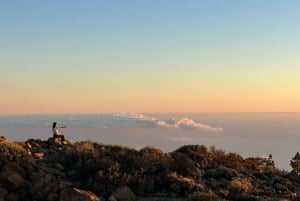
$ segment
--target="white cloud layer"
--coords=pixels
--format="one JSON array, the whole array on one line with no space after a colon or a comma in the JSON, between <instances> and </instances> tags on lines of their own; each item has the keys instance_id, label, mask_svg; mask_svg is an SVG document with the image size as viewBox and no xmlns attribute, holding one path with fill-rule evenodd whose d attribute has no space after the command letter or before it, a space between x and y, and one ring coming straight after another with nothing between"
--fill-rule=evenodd
<instances>
[{"instance_id":1,"label":"white cloud layer","mask_svg":"<svg viewBox=\"0 0 300 201\"><path fill-rule=\"evenodd\" d=\"M223 131L223 128L219 127L214 127L195 121L195 120L184 117L185 118L176 118L165 120L161 120L157 118L144 115L145 114L127 113L119 113L114 115L117 117L122 118L126 120L131 120L136 121L137 124L142 123L139 125L149 127L159 127L173 129L193 129L205 132L219 132Z\"/></svg>"},{"instance_id":2,"label":"white cloud layer","mask_svg":"<svg viewBox=\"0 0 300 201\"><path fill-rule=\"evenodd\" d=\"M178 119L174 119L168 122L164 121L158 121L157 124L162 127L171 128L191 129L197 129L202 131L213 132L218 132L223 131L223 128L219 127L212 127L208 125L198 122L194 121L193 119L185 118L182 118Z\"/></svg>"}]
</instances>

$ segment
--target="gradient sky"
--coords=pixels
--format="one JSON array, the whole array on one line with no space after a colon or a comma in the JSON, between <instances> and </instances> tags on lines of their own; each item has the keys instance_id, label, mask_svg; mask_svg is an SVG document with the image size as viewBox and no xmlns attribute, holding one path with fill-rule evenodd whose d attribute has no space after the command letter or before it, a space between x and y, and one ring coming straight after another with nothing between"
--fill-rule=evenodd
<instances>
[{"instance_id":1,"label":"gradient sky","mask_svg":"<svg viewBox=\"0 0 300 201\"><path fill-rule=\"evenodd\" d=\"M300 11L300 1L294 0L253 0L249 1L233 0L186 1L180 0L130 0L52 1L28 0L24 1L8 0L0 0L0 114L49 113L148 112L300 112Z\"/></svg>"}]
</instances>

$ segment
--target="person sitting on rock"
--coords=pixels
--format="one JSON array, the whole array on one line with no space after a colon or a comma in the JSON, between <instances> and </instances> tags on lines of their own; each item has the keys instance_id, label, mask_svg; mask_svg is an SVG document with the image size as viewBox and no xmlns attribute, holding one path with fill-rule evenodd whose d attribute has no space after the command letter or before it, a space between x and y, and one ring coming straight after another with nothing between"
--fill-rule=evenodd
<instances>
[{"instance_id":1,"label":"person sitting on rock","mask_svg":"<svg viewBox=\"0 0 300 201\"><path fill-rule=\"evenodd\" d=\"M63 144L67 144L67 141L66 143L65 138L63 134L61 134L60 130L63 128L67 128L64 126L60 126L62 127L57 126L57 123L55 122L53 122L52 130L53 134L53 138L61 138L61 143Z\"/></svg>"}]
</instances>

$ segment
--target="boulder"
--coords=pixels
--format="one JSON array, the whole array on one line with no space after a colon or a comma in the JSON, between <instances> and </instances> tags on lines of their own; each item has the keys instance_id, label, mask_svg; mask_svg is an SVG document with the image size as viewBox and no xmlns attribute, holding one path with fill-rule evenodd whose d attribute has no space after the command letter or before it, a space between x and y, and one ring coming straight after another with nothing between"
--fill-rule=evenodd
<instances>
[{"instance_id":1,"label":"boulder","mask_svg":"<svg viewBox=\"0 0 300 201\"><path fill-rule=\"evenodd\" d=\"M59 197L58 194L54 193L50 193L47 198L47 201L57 201Z\"/></svg>"},{"instance_id":2,"label":"boulder","mask_svg":"<svg viewBox=\"0 0 300 201\"><path fill-rule=\"evenodd\" d=\"M125 186L123 186L118 188L111 194L111 198L114 199L114 198L118 201L135 201L136 199L136 198L134 194L129 187Z\"/></svg>"},{"instance_id":3,"label":"boulder","mask_svg":"<svg viewBox=\"0 0 300 201\"><path fill-rule=\"evenodd\" d=\"M59 198L60 201L100 201L100 199L93 193L89 191L83 190L77 188L69 187L64 187L60 193Z\"/></svg>"},{"instance_id":4,"label":"boulder","mask_svg":"<svg viewBox=\"0 0 300 201\"><path fill-rule=\"evenodd\" d=\"M43 149L48 148L48 143L49 142L38 139L30 139L28 140L24 143L28 146L26 147L33 148L41 148Z\"/></svg>"},{"instance_id":5,"label":"boulder","mask_svg":"<svg viewBox=\"0 0 300 201\"><path fill-rule=\"evenodd\" d=\"M226 188L228 187L229 182L230 181L224 178L220 178L222 179L211 179L206 181L207 185L213 188L213 189Z\"/></svg>"},{"instance_id":6,"label":"boulder","mask_svg":"<svg viewBox=\"0 0 300 201\"><path fill-rule=\"evenodd\" d=\"M108 200L109 201L118 201L114 196L110 196Z\"/></svg>"},{"instance_id":7,"label":"boulder","mask_svg":"<svg viewBox=\"0 0 300 201\"><path fill-rule=\"evenodd\" d=\"M9 139L8 138L4 136L0 136L0 143L5 143L9 142Z\"/></svg>"},{"instance_id":8,"label":"boulder","mask_svg":"<svg viewBox=\"0 0 300 201\"><path fill-rule=\"evenodd\" d=\"M48 142L49 146L60 145L62 145L62 141L61 138L56 138L50 137L48 140Z\"/></svg>"},{"instance_id":9,"label":"boulder","mask_svg":"<svg viewBox=\"0 0 300 201\"><path fill-rule=\"evenodd\" d=\"M0 180L3 185L9 192L14 191L25 184L25 180L23 176L25 174L24 171L17 163L13 162L9 162L4 165L1 173L0 174Z\"/></svg>"},{"instance_id":10,"label":"boulder","mask_svg":"<svg viewBox=\"0 0 300 201\"><path fill-rule=\"evenodd\" d=\"M3 166L1 174L3 174L9 172L17 172L24 177L25 175L25 170L18 164L20 163L14 162L7 162L7 164L6 162L4 166Z\"/></svg>"},{"instance_id":11,"label":"boulder","mask_svg":"<svg viewBox=\"0 0 300 201\"><path fill-rule=\"evenodd\" d=\"M34 157L37 159L42 159L44 155L44 153L40 152L36 152L35 154L34 152Z\"/></svg>"},{"instance_id":12,"label":"boulder","mask_svg":"<svg viewBox=\"0 0 300 201\"><path fill-rule=\"evenodd\" d=\"M15 172L12 172L8 173L5 177L4 175L4 179L0 179L2 180L2 183L7 182L12 186L12 189L16 189L25 184L25 180L19 173Z\"/></svg>"},{"instance_id":13,"label":"boulder","mask_svg":"<svg viewBox=\"0 0 300 201\"><path fill-rule=\"evenodd\" d=\"M61 170L54 168L48 167L42 164L38 165L40 164L34 164L34 168L35 167L41 170L42 170L47 173L50 173L52 175L59 175L61 172Z\"/></svg>"},{"instance_id":14,"label":"boulder","mask_svg":"<svg viewBox=\"0 0 300 201\"><path fill-rule=\"evenodd\" d=\"M29 184L29 190L33 199L36 200L47 200L48 196L52 193L56 193L60 190L61 186L61 181L54 176L54 175L47 173L44 175L36 176Z\"/></svg>"},{"instance_id":15,"label":"boulder","mask_svg":"<svg viewBox=\"0 0 300 201\"><path fill-rule=\"evenodd\" d=\"M4 201L4 197L8 194L8 191L6 189L2 188L0 188L0 201Z\"/></svg>"},{"instance_id":16,"label":"boulder","mask_svg":"<svg viewBox=\"0 0 300 201\"><path fill-rule=\"evenodd\" d=\"M289 174L288 172L287 178L290 180L295 182L299 182L300 180L300 178L296 172L297 171L292 170Z\"/></svg>"},{"instance_id":17,"label":"boulder","mask_svg":"<svg viewBox=\"0 0 300 201\"><path fill-rule=\"evenodd\" d=\"M5 197L5 201L18 201L18 195L15 193L11 193Z\"/></svg>"},{"instance_id":18,"label":"boulder","mask_svg":"<svg viewBox=\"0 0 300 201\"><path fill-rule=\"evenodd\" d=\"M60 145L62 144L62 138L54 138L54 143Z\"/></svg>"},{"instance_id":19,"label":"boulder","mask_svg":"<svg viewBox=\"0 0 300 201\"><path fill-rule=\"evenodd\" d=\"M53 168L54 168L61 171L65 168L64 167L63 165L59 163L55 163L53 166Z\"/></svg>"}]
</instances>

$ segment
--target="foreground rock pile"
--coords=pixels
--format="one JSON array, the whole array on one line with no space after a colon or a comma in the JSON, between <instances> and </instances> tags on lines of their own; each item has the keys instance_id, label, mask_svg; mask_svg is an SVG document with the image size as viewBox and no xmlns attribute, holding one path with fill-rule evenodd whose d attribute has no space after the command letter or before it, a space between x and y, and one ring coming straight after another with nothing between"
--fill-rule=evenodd
<instances>
[{"instance_id":1,"label":"foreground rock pile","mask_svg":"<svg viewBox=\"0 0 300 201\"><path fill-rule=\"evenodd\" d=\"M24 142L11 142L3 135L0 139L0 201L100 201L133 201L138 200L145 201L190 200L194 201L241 200L249 201L288 200L297 200L300 187L297 174L277 170L274 166L274 162L270 159L258 158L244 158L234 153L226 153L213 147L209 149L201 145L190 145L182 147L170 153L164 153L158 149L148 147L138 150L125 147L99 144L88 141L65 145L61 145L51 138L46 141L35 139L31 139Z\"/></svg>"}]
</instances>

